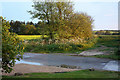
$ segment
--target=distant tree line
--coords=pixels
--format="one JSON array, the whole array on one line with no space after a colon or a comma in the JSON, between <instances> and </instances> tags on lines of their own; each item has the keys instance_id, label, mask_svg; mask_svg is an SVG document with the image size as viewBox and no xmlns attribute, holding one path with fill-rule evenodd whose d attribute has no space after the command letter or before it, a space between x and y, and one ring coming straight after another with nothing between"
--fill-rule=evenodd
<instances>
[{"instance_id":1,"label":"distant tree line","mask_svg":"<svg viewBox=\"0 0 120 80\"><path fill-rule=\"evenodd\" d=\"M35 23L31 22L25 22L27 23L20 21L15 21L11 20L10 22L11 28L10 27L9 31L12 32L16 33L20 35L40 35L41 33L40 32L40 28L42 28L42 22Z\"/></svg>"},{"instance_id":2,"label":"distant tree line","mask_svg":"<svg viewBox=\"0 0 120 80\"><path fill-rule=\"evenodd\" d=\"M101 30L97 31L94 31L95 34L100 35L120 35L120 30Z\"/></svg>"}]
</instances>

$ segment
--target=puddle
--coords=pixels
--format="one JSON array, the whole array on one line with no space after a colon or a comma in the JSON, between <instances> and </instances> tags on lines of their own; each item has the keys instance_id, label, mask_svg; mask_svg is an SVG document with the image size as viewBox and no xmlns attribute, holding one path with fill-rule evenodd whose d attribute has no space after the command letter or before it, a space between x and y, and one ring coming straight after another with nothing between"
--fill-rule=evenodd
<instances>
[{"instance_id":1,"label":"puddle","mask_svg":"<svg viewBox=\"0 0 120 80\"><path fill-rule=\"evenodd\" d=\"M32 56L24 55L23 54L23 58L30 58Z\"/></svg>"},{"instance_id":2,"label":"puddle","mask_svg":"<svg viewBox=\"0 0 120 80\"><path fill-rule=\"evenodd\" d=\"M18 64L24 63L25 64L38 65L42 65L44 64L34 62L30 62L22 60L18 61L17 59L15 63Z\"/></svg>"},{"instance_id":3,"label":"puddle","mask_svg":"<svg viewBox=\"0 0 120 80\"><path fill-rule=\"evenodd\" d=\"M102 62L101 65L106 65L108 63L106 62Z\"/></svg>"},{"instance_id":4,"label":"puddle","mask_svg":"<svg viewBox=\"0 0 120 80\"><path fill-rule=\"evenodd\" d=\"M16 64L21 64L21 63L34 65L42 65L44 64L34 62L30 62L22 60L18 61L17 59L15 63ZM2 58L0 58L0 61L2 61Z\"/></svg>"},{"instance_id":5,"label":"puddle","mask_svg":"<svg viewBox=\"0 0 120 80\"><path fill-rule=\"evenodd\" d=\"M35 54L31 53L26 53L23 55L23 59L28 58L35 57L36 56L40 56L44 54L40 54L34 53Z\"/></svg>"},{"instance_id":6,"label":"puddle","mask_svg":"<svg viewBox=\"0 0 120 80\"><path fill-rule=\"evenodd\" d=\"M116 61L110 61L102 68L105 70L116 71L120 71L118 68L119 66L118 67L118 62Z\"/></svg>"}]
</instances>

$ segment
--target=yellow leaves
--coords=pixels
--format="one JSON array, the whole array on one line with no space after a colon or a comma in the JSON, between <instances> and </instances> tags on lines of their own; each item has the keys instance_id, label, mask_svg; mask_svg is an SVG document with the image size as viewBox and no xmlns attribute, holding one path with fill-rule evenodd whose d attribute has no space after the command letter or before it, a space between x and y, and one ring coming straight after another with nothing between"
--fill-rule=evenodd
<instances>
[{"instance_id":1,"label":"yellow leaves","mask_svg":"<svg viewBox=\"0 0 120 80\"><path fill-rule=\"evenodd\" d=\"M3 59L6 59L2 61L4 62L2 64L6 66L2 68L7 72L11 72L10 68L11 70L11 68L9 63L6 64L7 59L8 60L12 61L13 65L15 63L14 60L16 55L21 54L23 50L21 49L25 49L21 47L23 47L23 43L22 45L21 40L18 39L15 34L9 32L10 25L9 22L5 22L7 21L3 19L2 26L2 41L3 39L2 44L2 51L4 52L1 52L5 55L2 55Z\"/></svg>"},{"instance_id":2,"label":"yellow leaves","mask_svg":"<svg viewBox=\"0 0 120 80\"><path fill-rule=\"evenodd\" d=\"M24 51L24 46L23 49Z\"/></svg>"}]
</instances>

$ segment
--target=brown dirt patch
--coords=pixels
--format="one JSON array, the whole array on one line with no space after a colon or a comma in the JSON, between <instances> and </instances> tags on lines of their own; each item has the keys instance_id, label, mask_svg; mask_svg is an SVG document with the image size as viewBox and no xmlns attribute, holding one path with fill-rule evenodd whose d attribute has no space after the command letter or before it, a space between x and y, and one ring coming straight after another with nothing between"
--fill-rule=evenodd
<instances>
[{"instance_id":1,"label":"brown dirt patch","mask_svg":"<svg viewBox=\"0 0 120 80\"><path fill-rule=\"evenodd\" d=\"M51 73L58 72L66 72L80 70L78 69L70 69L57 67L51 66L44 66L36 65L22 64L17 64L13 67L13 71L10 73L2 73L2 75L14 75L16 73L24 73L22 74L27 73L34 73L39 72L37 73L42 72L47 72Z\"/></svg>"},{"instance_id":2,"label":"brown dirt patch","mask_svg":"<svg viewBox=\"0 0 120 80\"><path fill-rule=\"evenodd\" d=\"M85 56L89 56L100 55L104 54L105 55L109 55L110 53L114 53L114 49L112 48L111 48L101 45L102 46L94 49L93 49L85 51L84 51L81 53L77 55Z\"/></svg>"}]
</instances>

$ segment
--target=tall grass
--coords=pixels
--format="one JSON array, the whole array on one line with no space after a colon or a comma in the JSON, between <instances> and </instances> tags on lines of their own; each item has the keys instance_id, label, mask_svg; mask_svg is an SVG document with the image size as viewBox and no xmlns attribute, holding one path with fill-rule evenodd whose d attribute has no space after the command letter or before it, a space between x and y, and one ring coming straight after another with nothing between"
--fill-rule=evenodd
<instances>
[{"instance_id":1,"label":"tall grass","mask_svg":"<svg viewBox=\"0 0 120 80\"><path fill-rule=\"evenodd\" d=\"M53 52L58 53L73 53L79 51L81 49L82 45L66 44L49 44L41 45L37 45L31 44L33 45L29 44L27 46L26 44L25 52L30 52L43 53L55 53Z\"/></svg>"},{"instance_id":2,"label":"tall grass","mask_svg":"<svg viewBox=\"0 0 120 80\"><path fill-rule=\"evenodd\" d=\"M45 53L55 53L53 52L58 53L74 53L82 51L87 49L91 47L95 44L95 40L92 40L86 43L79 43L78 45L78 41L76 45L74 41L74 43L68 42L70 41L65 39L65 40L62 39L58 40L54 40L54 41L52 44L50 39L42 39L38 38L36 39L29 39L27 43L25 43L26 47L24 51L26 52L30 52Z\"/></svg>"}]
</instances>

